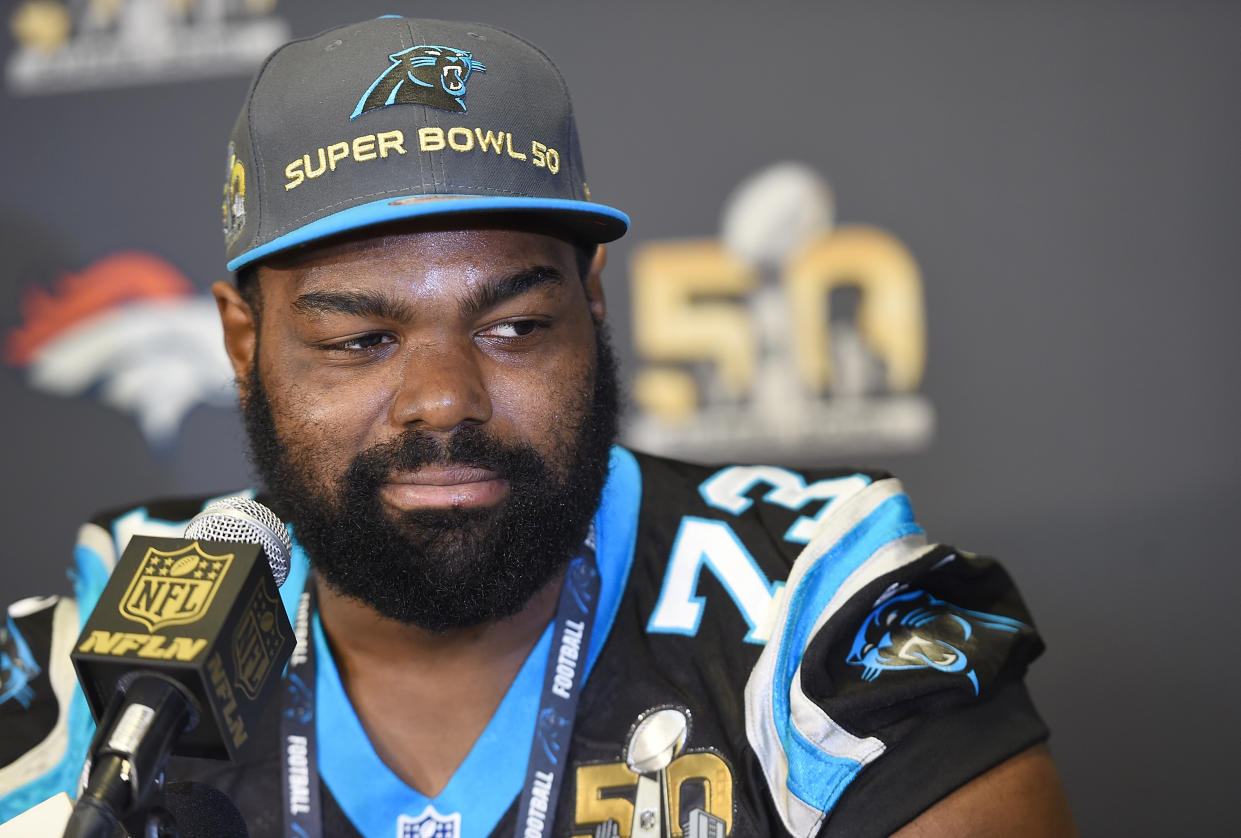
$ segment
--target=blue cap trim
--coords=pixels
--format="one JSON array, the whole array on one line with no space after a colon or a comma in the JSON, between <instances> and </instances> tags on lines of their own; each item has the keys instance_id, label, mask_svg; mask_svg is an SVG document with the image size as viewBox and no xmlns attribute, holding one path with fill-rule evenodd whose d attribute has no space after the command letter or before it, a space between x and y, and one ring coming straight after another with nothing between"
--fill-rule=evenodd
<instances>
[{"instance_id":1,"label":"blue cap trim","mask_svg":"<svg viewBox=\"0 0 1241 838\"><path fill-rule=\"evenodd\" d=\"M540 213L553 218L571 230L581 234L586 241L605 242L617 239L628 230L629 218L625 213L604 205L579 200L521 197L488 197L468 195L424 195L383 199L347 209L302 226L271 241L247 251L227 263L227 270L235 271L257 260L292 247L344 232L396 220L454 213L490 213L512 211Z\"/></svg>"}]
</instances>

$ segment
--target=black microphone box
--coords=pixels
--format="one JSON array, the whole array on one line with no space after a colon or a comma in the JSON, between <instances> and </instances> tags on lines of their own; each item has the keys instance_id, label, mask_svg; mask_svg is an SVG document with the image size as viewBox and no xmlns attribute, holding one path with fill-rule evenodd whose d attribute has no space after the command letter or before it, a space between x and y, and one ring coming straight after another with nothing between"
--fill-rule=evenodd
<instances>
[{"instance_id":1,"label":"black microphone box","mask_svg":"<svg viewBox=\"0 0 1241 838\"><path fill-rule=\"evenodd\" d=\"M139 671L155 671L178 682L197 700L202 714L196 726L177 739L172 753L188 756L237 759L244 751L266 707L279 689L283 668L294 647L294 637L265 556L258 545L142 536L132 537L70 655L96 722L102 718L122 676Z\"/></svg>"}]
</instances>

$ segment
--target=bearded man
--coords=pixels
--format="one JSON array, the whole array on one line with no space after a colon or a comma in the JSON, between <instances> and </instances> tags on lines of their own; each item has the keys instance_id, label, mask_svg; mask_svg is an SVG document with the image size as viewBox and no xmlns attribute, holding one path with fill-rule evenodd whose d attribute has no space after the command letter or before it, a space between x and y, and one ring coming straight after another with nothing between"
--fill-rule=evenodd
<instances>
[{"instance_id":1,"label":"bearded man","mask_svg":"<svg viewBox=\"0 0 1241 838\"><path fill-rule=\"evenodd\" d=\"M927 541L897 480L878 472L802 472L765 465L700 466L636 453L617 446L618 384L605 324L604 245L626 232L625 215L590 198L569 100L558 71L536 47L493 27L387 16L290 44L273 53L252 86L230 141L223 216L232 281L213 287L264 499L288 524L296 545L284 604L308 620L308 637L287 674L283 699L240 763L173 758L167 776L208 781L235 801L251 835L619 836L1068 835L1074 830L1039 721L1020 678L1042 646L1017 593L998 564ZM10 704L0 722L38 729L0 752L7 814L75 783L90 722L84 707L47 689L19 712ZM81 534L78 606L88 610L129 533L180 527L204 502L160 502L101 516ZM48 664L65 630L59 605L22 616ZM39 731L53 724L72 732L54 754Z\"/></svg>"}]
</instances>

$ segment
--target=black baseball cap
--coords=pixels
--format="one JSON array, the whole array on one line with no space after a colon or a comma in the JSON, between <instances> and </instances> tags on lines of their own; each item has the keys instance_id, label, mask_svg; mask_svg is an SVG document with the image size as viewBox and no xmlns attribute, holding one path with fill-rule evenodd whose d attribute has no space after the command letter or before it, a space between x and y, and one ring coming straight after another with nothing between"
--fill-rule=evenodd
<instances>
[{"instance_id":1,"label":"black baseball cap","mask_svg":"<svg viewBox=\"0 0 1241 838\"><path fill-rule=\"evenodd\" d=\"M452 213L519 213L542 217L584 243L610 242L626 233L629 218L621 211L590 200L569 93L559 71L541 50L510 33L488 25L384 16L283 45L268 57L252 83L229 142L223 210L228 269L232 272L266 256L343 232L400 219Z\"/></svg>"}]
</instances>

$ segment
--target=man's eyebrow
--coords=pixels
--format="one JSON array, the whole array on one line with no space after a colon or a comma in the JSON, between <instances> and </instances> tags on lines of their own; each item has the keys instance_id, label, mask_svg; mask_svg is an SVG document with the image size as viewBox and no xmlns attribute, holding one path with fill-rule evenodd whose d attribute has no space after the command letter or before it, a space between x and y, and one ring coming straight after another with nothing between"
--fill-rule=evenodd
<instances>
[{"instance_id":1,"label":"man's eyebrow","mask_svg":"<svg viewBox=\"0 0 1241 838\"><path fill-rule=\"evenodd\" d=\"M382 292L369 290L344 290L340 291L309 291L293 299L292 307L299 312L316 315L337 314L405 322L413 319L414 307L407 301ZM517 297L539 286L563 284L568 280L561 271L551 266L535 266L474 287L460 300L458 307L464 316L474 316L510 299Z\"/></svg>"},{"instance_id":2,"label":"man's eyebrow","mask_svg":"<svg viewBox=\"0 0 1241 838\"><path fill-rule=\"evenodd\" d=\"M293 309L308 314L338 314L401 321L410 320L413 309L404 301L380 292L359 290L346 290L344 291L312 291L298 296L292 303Z\"/></svg>"},{"instance_id":3,"label":"man's eyebrow","mask_svg":"<svg viewBox=\"0 0 1241 838\"><path fill-rule=\"evenodd\" d=\"M545 285L563 285L568 279L558 268L548 266L535 266L487 283L481 284L473 289L460 301L459 308L464 316L473 316L486 311L499 304L519 296L537 287Z\"/></svg>"}]
</instances>

